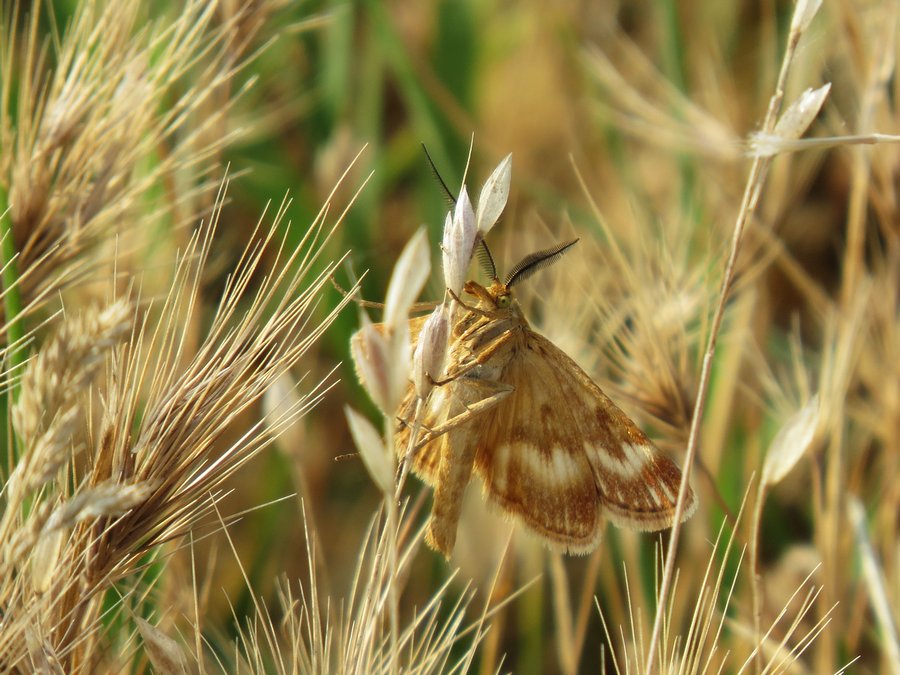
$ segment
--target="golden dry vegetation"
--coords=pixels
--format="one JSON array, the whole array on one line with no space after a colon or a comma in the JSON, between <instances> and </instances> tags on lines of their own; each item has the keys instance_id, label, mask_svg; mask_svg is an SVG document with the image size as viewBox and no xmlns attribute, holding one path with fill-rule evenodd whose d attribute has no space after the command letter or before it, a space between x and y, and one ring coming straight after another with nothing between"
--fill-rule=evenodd
<instances>
[{"instance_id":1,"label":"golden dry vegetation","mask_svg":"<svg viewBox=\"0 0 900 675\"><path fill-rule=\"evenodd\" d=\"M474 672L897 673L900 665L900 207L898 203L898 5L890 0L817 2L361 2L341 3L48 1L3 3L0 12L0 222L3 290L2 487L0 494L0 670L16 672ZM425 281L423 301L442 297L439 242L448 205L421 152L423 142L452 191L460 187L475 134L466 180L473 195L500 159L512 152L512 189L504 215L488 238L502 270L533 250L581 237L563 262L522 284L520 298L532 325L575 359L689 474L701 506L675 533L643 534L608 527L597 551L585 557L561 557L485 506L476 485L470 487L450 562L422 545L431 491L410 477L399 502L372 449L383 449L391 428L357 381L347 346L365 311L353 299L383 300L398 255L422 223L428 239L416 273Z\"/></svg>"}]
</instances>

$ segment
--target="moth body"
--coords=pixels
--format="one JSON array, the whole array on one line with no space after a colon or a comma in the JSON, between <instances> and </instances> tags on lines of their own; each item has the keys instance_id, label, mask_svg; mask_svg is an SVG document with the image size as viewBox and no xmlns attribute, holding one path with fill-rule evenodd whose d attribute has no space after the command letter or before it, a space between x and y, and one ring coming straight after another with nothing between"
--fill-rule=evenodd
<instances>
[{"instance_id":1,"label":"moth body","mask_svg":"<svg viewBox=\"0 0 900 675\"><path fill-rule=\"evenodd\" d=\"M672 526L682 473L571 358L531 328L513 294L513 285L556 259L572 245L572 241L525 257L502 282L497 278L489 252L487 258L493 282L486 287L474 281L465 282L463 298L454 305L445 373L426 399L418 424L414 424L418 400L412 382L396 415L395 451L434 491L432 512L426 533L427 544L449 557L454 547L463 494L474 472L481 480L486 498L555 548L571 553L587 553L598 546L605 520L636 530L657 530ZM688 488L683 514L688 518L697 506L694 492ZM425 318L410 319L410 334L415 342ZM411 443L410 434L414 427L422 432Z\"/></svg>"}]
</instances>

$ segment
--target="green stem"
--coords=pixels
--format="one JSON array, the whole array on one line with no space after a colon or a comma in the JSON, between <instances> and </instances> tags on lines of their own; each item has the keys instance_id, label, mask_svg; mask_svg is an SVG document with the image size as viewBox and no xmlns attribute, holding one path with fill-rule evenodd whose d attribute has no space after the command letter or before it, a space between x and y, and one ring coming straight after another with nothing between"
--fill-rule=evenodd
<instances>
[{"instance_id":1,"label":"green stem","mask_svg":"<svg viewBox=\"0 0 900 675\"><path fill-rule=\"evenodd\" d=\"M6 427L8 418L7 412L18 395L19 386L18 377L28 354L24 348L24 324L22 320L22 300L18 282L19 278L16 260L17 254L14 241L12 221L8 213L8 197L5 189L0 185L0 265L2 272L3 300L6 336L8 367L8 376L12 383L2 400L3 413L0 417L0 425ZM7 430L3 429L3 437L10 440L9 449L10 460L14 463L16 459L15 443Z\"/></svg>"}]
</instances>

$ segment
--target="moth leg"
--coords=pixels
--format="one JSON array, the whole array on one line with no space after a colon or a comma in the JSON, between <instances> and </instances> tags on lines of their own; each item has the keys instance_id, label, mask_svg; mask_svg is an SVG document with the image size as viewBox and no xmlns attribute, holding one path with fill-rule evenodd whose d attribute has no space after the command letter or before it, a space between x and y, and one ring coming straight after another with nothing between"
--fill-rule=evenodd
<instances>
[{"instance_id":1,"label":"moth leg","mask_svg":"<svg viewBox=\"0 0 900 675\"><path fill-rule=\"evenodd\" d=\"M494 357L496 353L514 338L514 333L509 331L502 334L483 348L474 353L453 370L448 372L447 377L443 380L434 384L444 384L459 379L477 367L484 364Z\"/></svg>"},{"instance_id":2,"label":"moth leg","mask_svg":"<svg viewBox=\"0 0 900 675\"><path fill-rule=\"evenodd\" d=\"M441 427L444 434L441 445L441 451L435 484L431 516L426 531L426 543L449 559L454 546L464 493L472 474L480 430L478 426L470 423L486 410L496 405L512 392L512 387L498 382L479 380L472 380L459 387L459 399L456 404L464 409ZM432 439L437 435L434 429Z\"/></svg>"},{"instance_id":3,"label":"moth leg","mask_svg":"<svg viewBox=\"0 0 900 675\"><path fill-rule=\"evenodd\" d=\"M443 441L443 446L435 486L432 510L425 537L426 544L449 558L455 544L458 522L460 515L463 495L472 474L476 452L476 430L470 425L464 425L448 432Z\"/></svg>"},{"instance_id":4,"label":"moth leg","mask_svg":"<svg viewBox=\"0 0 900 675\"><path fill-rule=\"evenodd\" d=\"M463 404L465 410L449 419L443 423L430 429L423 427L425 432L419 442L414 446L413 454L426 444L455 428L470 421L474 418L493 408L514 391L514 387L507 384L486 380L473 380L466 380L465 386L483 390L484 397L473 403Z\"/></svg>"}]
</instances>

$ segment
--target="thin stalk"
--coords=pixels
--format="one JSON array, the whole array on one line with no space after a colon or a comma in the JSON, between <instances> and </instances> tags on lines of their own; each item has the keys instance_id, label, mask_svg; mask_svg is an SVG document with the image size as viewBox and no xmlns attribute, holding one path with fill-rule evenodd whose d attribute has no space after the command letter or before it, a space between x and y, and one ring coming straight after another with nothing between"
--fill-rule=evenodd
<instances>
[{"instance_id":1,"label":"thin stalk","mask_svg":"<svg viewBox=\"0 0 900 675\"><path fill-rule=\"evenodd\" d=\"M6 322L7 344L10 349L9 356L13 370L17 370L25 360L24 350L20 347L24 337L24 326L21 319L22 305L22 300L18 284L19 277L16 262L17 253L14 242L12 221L8 213L9 208L7 194L5 190L0 185L0 264L2 268L3 298ZM12 349L14 345L19 348Z\"/></svg>"},{"instance_id":2,"label":"thin stalk","mask_svg":"<svg viewBox=\"0 0 900 675\"><path fill-rule=\"evenodd\" d=\"M745 231L755 212L768 169L771 163L771 157L757 157L752 162L741 204L734 227L730 251L725 270L718 302L712 319L708 341L702 364L701 373L685 456L684 465L667 553L645 668L645 673L652 673L666 606L674 573L675 559L691 471L696 456L702 419L708 395L713 359L725 309L735 274L736 264ZM783 101L786 79L803 30L792 26L775 89L762 127L763 133L770 133L774 128Z\"/></svg>"},{"instance_id":3,"label":"thin stalk","mask_svg":"<svg viewBox=\"0 0 900 675\"><path fill-rule=\"evenodd\" d=\"M384 492L388 541L388 565L390 577L388 581L388 609L390 633L390 674L396 675L400 672L399 663L399 592L397 587L399 562L398 548L399 544L399 513L398 500L395 496L394 490L389 487ZM392 416L387 416L386 423L387 449L392 459L394 455L394 426Z\"/></svg>"},{"instance_id":4,"label":"thin stalk","mask_svg":"<svg viewBox=\"0 0 900 675\"><path fill-rule=\"evenodd\" d=\"M0 427L3 431L3 438L9 439L9 466L14 466L17 459L16 444L10 430L6 428L9 417L7 413L17 397L19 388L17 377L26 359L26 352L23 345L25 333L22 318L22 300L18 282L19 278L16 262L17 253L14 242L12 221L9 215L8 197L5 189L0 185L0 269L2 273L3 298L9 366L7 372L12 385L3 397L2 416Z\"/></svg>"},{"instance_id":5,"label":"thin stalk","mask_svg":"<svg viewBox=\"0 0 900 675\"><path fill-rule=\"evenodd\" d=\"M757 673L762 671L762 650L758 648L762 639L762 629L761 625L762 611L762 595L760 587L759 562L759 541L764 504L766 496L766 487L765 480L760 480L753 516L752 531L749 545L750 561L749 567L751 576L751 597L754 626L754 633L757 650L756 659Z\"/></svg>"}]
</instances>

